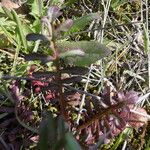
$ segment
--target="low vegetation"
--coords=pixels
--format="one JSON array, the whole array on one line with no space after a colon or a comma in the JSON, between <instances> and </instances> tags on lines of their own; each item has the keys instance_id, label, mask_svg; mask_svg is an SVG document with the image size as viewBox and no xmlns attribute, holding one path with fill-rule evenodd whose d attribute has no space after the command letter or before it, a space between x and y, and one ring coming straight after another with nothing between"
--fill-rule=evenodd
<instances>
[{"instance_id":1,"label":"low vegetation","mask_svg":"<svg viewBox=\"0 0 150 150\"><path fill-rule=\"evenodd\" d=\"M86 1L82 0L34 0L22 1L2 0L0 10L0 35L1 39L0 44L0 143L0 149L4 149L8 150L13 149L17 150L24 149L56 150L60 149L71 150L84 149L95 150L99 149L106 150L144 149L148 150L150 148L149 129L149 117L150 106L149 103L150 71L149 28L149 5L147 0L143 1L137 0L130 1L122 0L95 1L91 0Z\"/></svg>"}]
</instances>

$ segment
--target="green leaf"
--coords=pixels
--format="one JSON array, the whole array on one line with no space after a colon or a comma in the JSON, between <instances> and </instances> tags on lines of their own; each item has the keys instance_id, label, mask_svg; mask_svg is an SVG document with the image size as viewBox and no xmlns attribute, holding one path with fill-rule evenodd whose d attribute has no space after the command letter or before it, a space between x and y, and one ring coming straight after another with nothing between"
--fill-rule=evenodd
<instances>
[{"instance_id":1,"label":"green leaf","mask_svg":"<svg viewBox=\"0 0 150 150\"><path fill-rule=\"evenodd\" d=\"M50 6L51 6L55 5L60 7L61 9L61 7L64 3L64 0L51 0L50 2Z\"/></svg>"},{"instance_id":2,"label":"green leaf","mask_svg":"<svg viewBox=\"0 0 150 150\"><path fill-rule=\"evenodd\" d=\"M12 10L12 14L15 22L16 22L19 35L21 41L23 46L24 46L24 48L27 52L27 44L24 33L23 34L22 26L21 22L18 16L14 10Z\"/></svg>"},{"instance_id":3,"label":"green leaf","mask_svg":"<svg viewBox=\"0 0 150 150\"><path fill-rule=\"evenodd\" d=\"M3 10L8 17L9 18L13 20L13 17L10 11L5 7L3 7Z\"/></svg>"},{"instance_id":4,"label":"green leaf","mask_svg":"<svg viewBox=\"0 0 150 150\"><path fill-rule=\"evenodd\" d=\"M84 56L85 54L82 50L78 49L74 50L71 50L60 54L60 58L70 57L73 56Z\"/></svg>"},{"instance_id":5,"label":"green leaf","mask_svg":"<svg viewBox=\"0 0 150 150\"><path fill-rule=\"evenodd\" d=\"M48 150L49 148L49 146L54 147L57 140L57 131L56 131L57 129L56 122L51 113L47 112L45 117L42 121L40 127L40 137L38 145L39 150Z\"/></svg>"},{"instance_id":6,"label":"green leaf","mask_svg":"<svg viewBox=\"0 0 150 150\"><path fill-rule=\"evenodd\" d=\"M4 34L8 39L8 41L16 46L17 45L15 39L14 41L14 36L9 32L7 30L5 26L4 28L4 26L0 24L0 28L1 28Z\"/></svg>"},{"instance_id":7,"label":"green leaf","mask_svg":"<svg viewBox=\"0 0 150 150\"><path fill-rule=\"evenodd\" d=\"M111 6L114 10L121 6L122 5L123 5L129 1L126 0L112 0L111 2Z\"/></svg>"},{"instance_id":8,"label":"green leaf","mask_svg":"<svg viewBox=\"0 0 150 150\"><path fill-rule=\"evenodd\" d=\"M73 24L69 31L66 33L68 34L72 33L77 32L84 29L86 25L88 25L90 21L94 20L95 19L100 19L100 14L98 13L88 13L90 14L81 17L73 21Z\"/></svg>"},{"instance_id":9,"label":"green leaf","mask_svg":"<svg viewBox=\"0 0 150 150\"><path fill-rule=\"evenodd\" d=\"M61 141L63 139L65 134L67 130L67 129L66 125L62 116L59 116L57 120L57 126L58 128L57 129L58 137ZM62 141L62 143L64 142L66 141Z\"/></svg>"},{"instance_id":10,"label":"green leaf","mask_svg":"<svg viewBox=\"0 0 150 150\"><path fill-rule=\"evenodd\" d=\"M78 0L68 0L65 2L65 6L70 6L74 3L79 1Z\"/></svg>"},{"instance_id":11,"label":"green leaf","mask_svg":"<svg viewBox=\"0 0 150 150\"><path fill-rule=\"evenodd\" d=\"M65 146L65 150L82 150L80 146L76 140L71 133L69 133L69 132L65 134L65 138L66 142Z\"/></svg>"},{"instance_id":12,"label":"green leaf","mask_svg":"<svg viewBox=\"0 0 150 150\"><path fill-rule=\"evenodd\" d=\"M82 50L85 54L85 55L81 57L82 56L75 56L75 55L72 57L70 57L64 58L70 62L68 63L73 63L74 65L81 66L86 66L91 64L92 63L93 63L102 58L109 55L110 54L110 50L105 46L96 41L81 41L73 42L66 41L62 42L57 42L57 48L60 53L62 53L61 56L64 52L65 53L72 50L78 49Z\"/></svg>"},{"instance_id":13,"label":"green leaf","mask_svg":"<svg viewBox=\"0 0 150 150\"><path fill-rule=\"evenodd\" d=\"M31 3L31 13L29 13L35 17L35 18L38 17L42 16L43 0L33 0L29 3Z\"/></svg>"}]
</instances>

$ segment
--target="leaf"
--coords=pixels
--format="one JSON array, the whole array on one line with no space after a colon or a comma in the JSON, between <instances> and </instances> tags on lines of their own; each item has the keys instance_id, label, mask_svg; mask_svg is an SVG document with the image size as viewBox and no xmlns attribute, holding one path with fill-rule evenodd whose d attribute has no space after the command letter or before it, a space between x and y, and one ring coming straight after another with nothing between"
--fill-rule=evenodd
<instances>
[{"instance_id":1,"label":"leaf","mask_svg":"<svg viewBox=\"0 0 150 150\"><path fill-rule=\"evenodd\" d=\"M30 33L31 34L26 35L26 40L29 41L33 41L42 40L40 41L48 42L49 41L47 37L42 34Z\"/></svg>"},{"instance_id":2,"label":"leaf","mask_svg":"<svg viewBox=\"0 0 150 150\"><path fill-rule=\"evenodd\" d=\"M53 57L51 56L44 55L44 54L33 53L31 54L26 54L24 58L25 58L26 61L30 61L39 60L43 63L47 63L48 62L53 61Z\"/></svg>"},{"instance_id":3,"label":"leaf","mask_svg":"<svg viewBox=\"0 0 150 150\"><path fill-rule=\"evenodd\" d=\"M76 76L74 77L68 78L61 80L61 82L67 84L80 82L82 79L82 77L80 76Z\"/></svg>"},{"instance_id":4,"label":"leaf","mask_svg":"<svg viewBox=\"0 0 150 150\"><path fill-rule=\"evenodd\" d=\"M52 147L54 147L57 137L57 130L56 132L57 127L56 122L52 115L52 114L47 112L45 117L42 121L40 127L40 137L38 145L39 150L48 150L49 148L49 144Z\"/></svg>"},{"instance_id":5,"label":"leaf","mask_svg":"<svg viewBox=\"0 0 150 150\"><path fill-rule=\"evenodd\" d=\"M63 138L66 131L67 130L65 125L64 118L63 120L62 116L59 116L57 121L58 129L58 136L61 138Z\"/></svg>"},{"instance_id":6,"label":"leaf","mask_svg":"<svg viewBox=\"0 0 150 150\"><path fill-rule=\"evenodd\" d=\"M42 16L43 0L33 0L30 2L31 1L27 2L30 3L31 7L31 13L30 14L34 16L36 19L37 15L38 17Z\"/></svg>"},{"instance_id":7,"label":"leaf","mask_svg":"<svg viewBox=\"0 0 150 150\"><path fill-rule=\"evenodd\" d=\"M98 13L88 13L90 14L81 17L73 21L73 24L71 28L67 33L70 33L68 34L72 33L77 32L84 29L86 25L88 25L90 21L91 21L95 19L100 19L100 14Z\"/></svg>"},{"instance_id":8,"label":"leaf","mask_svg":"<svg viewBox=\"0 0 150 150\"><path fill-rule=\"evenodd\" d=\"M13 17L10 11L5 7L3 7L3 10L8 17L9 18L12 20L13 20Z\"/></svg>"},{"instance_id":9,"label":"leaf","mask_svg":"<svg viewBox=\"0 0 150 150\"><path fill-rule=\"evenodd\" d=\"M38 78L43 78L44 77L48 78L52 77L56 75L56 72L44 71L46 72L33 72L32 75L33 77Z\"/></svg>"},{"instance_id":10,"label":"leaf","mask_svg":"<svg viewBox=\"0 0 150 150\"><path fill-rule=\"evenodd\" d=\"M72 50L62 53L61 53L59 57L62 58L74 56L81 56L81 57L85 55L85 54L82 50L78 49L74 50Z\"/></svg>"},{"instance_id":11,"label":"leaf","mask_svg":"<svg viewBox=\"0 0 150 150\"><path fill-rule=\"evenodd\" d=\"M25 36L22 30L22 25L20 20L18 16L14 10L12 10L12 14L15 22L16 22L18 31L19 32L19 36L23 46L24 46L24 49L27 50L27 45L26 41Z\"/></svg>"},{"instance_id":12,"label":"leaf","mask_svg":"<svg viewBox=\"0 0 150 150\"><path fill-rule=\"evenodd\" d=\"M79 56L75 56L66 58L64 58L70 62L68 63L73 63L74 65L81 66L86 66L96 62L98 60L104 57L109 55L110 54L110 50L107 47L96 41L81 41L73 42L66 41L62 42L57 42L57 48L60 53L61 53L76 49L82 50L85 54L85 55L81 57Z\"/></svg>"},{"instance_id":13,"label":"leaf","mask_svg":"<svg viewBox=\"0 0 150 150\"><path fill-rule=\"evenodd\" d=\"M76 140L72 135L72 134L68 132L69 133L66 133L64 137L66 141L65 148L65 150L82 150L80 146Z\"/></svg>"},{"instance_id":14,"label":"leaf","mask_svg":"<svg viewBox=\"0 0 150 150\"><path fill-rule=\"evenodd\" d=\"M8 32L6 28L0 24L0 27L3 31L5 36L7 37L8 41L16 46L17 45L15 39L14 41L14 36ZM8 44L4 45L6 48L7 45ZM5 39L6 39L6 38L5 37Z\"/></svg>"},{"instance_id":15,"label":"leaf","mask_svg":"<svg viewBox=\"0 0 150 150\"><path fill-rule=\"evenodd\" d=\"M74 67L69 67L62 70L61 69L61 73L66 73L74 75L86 75L84 74L88 73L89 69L85 67L80 67L76 66Z\"/></svg>"},{"instance_id":16,"label":"leaf","mask_svg":"<svg viewBox=\"0 0 150 150\"><path fill-rule=\"evenodd\" d=\"M74 3L79 1L78 0L67 0L65 3L66 6L70 6Z\"/></svg>"},{"instance_id":17,"label":"leaf","mask_svg":"<svg viewBox=\"0 0 150 150\"><path fill-rule=\"evenodd\" d=\"M51 23L53 21L63 13L61 12L59 7L57 6L52 6L48 8L47 15Z\"/></svg>"},{"instance_id":18,"label":"leaf","mask_svg":"<svg viewBox=\"0 0 150 150\"><path fill-rule=\"evenodd\" d=\"M128 0L112 0L111 3L111 7L112 7L114 11L119 7L122 5L123 5L128 2L126 1ZM118 13L119 13L119 12L118 11Z\"/></svg>"},{"instance_id":19,"label":"leaf","mask_svg":"<svg viewBox=\"0 0 150 150\"><path fill-rule=\"evenodd\" d=\"M20 7L20 5L16 3L12 2L14 1L8 0L1 0L1 5L9 10L14 9L16 9Z\"/></svg>"},{"instance_id":20,"label":"leaf","mask_svg":"<svg viewBox=\"0 0 150 150\"><path fill-rule=\"evenodd\" d=\"M64 3L64 0L51 0L50 3L51 7L53 5L59 6L61 9L61 7ZM66 3L66 2L65 1L65 3Z\"/></svg>"},{"instance_id":21,"label":"leaf","mask_svg":"<svg viewBox=\"0 0 150 150\"><path fill-rule=\"evenodd\" d=\"M73 20L72 19L68 19L64 22L63 22L57 30L60 31L68 31L73 25Z\"/></svg>"}]
</instances>

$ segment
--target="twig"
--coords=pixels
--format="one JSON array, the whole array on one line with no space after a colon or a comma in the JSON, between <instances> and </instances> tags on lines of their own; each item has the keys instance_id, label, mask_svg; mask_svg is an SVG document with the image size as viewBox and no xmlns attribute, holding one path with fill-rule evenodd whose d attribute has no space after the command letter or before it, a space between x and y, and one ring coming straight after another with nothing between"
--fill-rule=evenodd
<instances>
[{"instance_id":1,"label":"twig","mask_svg":"<svg viewBox=\"0 0 150 150\"><path fill-rule=\"evenodd\" d=\"M149 22L148 18L149 14L148 16L149 12L148 7L148 0L145 0L146 12L146 34L145 32L146 36L146 46L145 44L146 48L145 46L147 53L148 51L148 70L149 84L149 90L150 88L150 50L149 45L150 47L149 40L149 34L148 36L149 28L149 23L147 22Z\"/></svg>"},{"instance_id":2,"label":"twig","mask_svg":"<svg viewBox=\"0 0 150 150\"><path fill-rule=\"evenodd\" d=\"M104 9L104 16L102 24L102 28L104 28L106 23L106 21L108 14L111 1L112 0L107 0L106 2L108 3L105 4L104 0L102 0L102 2ZM104 30L101 30L99 34L100 36L100 38L98 38L98 41L100 41L100 43L103 43L103 40Z\"/></svg>"},{"instance_id":3,"label":"twig","mask_svg":"<svg viewBox=\"0 0 150 150\"><path fill-rule=\"evenodd\" d=\"M79 121L81 117L81 111L82 111L85 100L85 96L87 95L83 94L82 97L80 106L77 118L76 124L78 125L79 123ZM90 67L89 73L87 79L87 81L85 85L84 91L87 92L88 85L90 81L91 72L93 67L93 63Z\"/></svg>"}]
</instances>

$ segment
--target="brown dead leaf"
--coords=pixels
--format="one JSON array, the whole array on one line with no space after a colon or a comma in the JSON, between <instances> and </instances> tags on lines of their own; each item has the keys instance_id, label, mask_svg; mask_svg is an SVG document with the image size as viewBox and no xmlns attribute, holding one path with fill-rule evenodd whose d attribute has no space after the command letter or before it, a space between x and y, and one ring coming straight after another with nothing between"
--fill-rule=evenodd
<instances>
[{"instance_id":1,"label":"brown dead leaf","mask_svg":"<svg viewBox=\"0 0 150 150\"><path fill-rule=\"evenodd\" d=\"M1 6L6 8L10 10L13 9L18 9L21 5L13 2L10 0L1 0Z\"/></svg>"}]
</instances>

